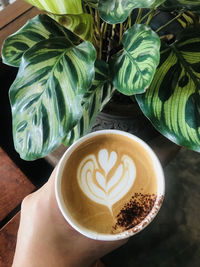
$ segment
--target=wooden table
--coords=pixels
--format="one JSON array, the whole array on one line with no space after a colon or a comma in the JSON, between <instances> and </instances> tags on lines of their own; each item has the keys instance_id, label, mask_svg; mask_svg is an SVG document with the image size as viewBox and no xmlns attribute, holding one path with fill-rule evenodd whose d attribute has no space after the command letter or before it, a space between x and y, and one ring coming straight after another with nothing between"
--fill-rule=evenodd
<instances>
[{"instance_id":1,"label":"wooden table","mask_svg":"<svg viewBox=\"0 0 200 267\"><path fill-rule=\"evenodd\" d=\"M0 12L0 48L1 48L4 40L11 34L15 32L23 26L27 21L27 20L32 18L38 14L40 13L37 9L27 3L23 0L17 0L14 3L9 5L1 11ZM0 59L1 57L1 49L0 50Z\"/></svg>"},{"instance_id":2,"label":"wooden table","mask_svg":"<svg viewBox=\"0 0 200 267\"><path fill-rule=\"evenodd\" d=\"M20 213L20 204L24 197L33 191L35 188L34 186L20 170L8 156L0 146L0 267L7 267L11 266L15 249L16 242L17 230L19 225Z\"/></svg>"}]
</instances>

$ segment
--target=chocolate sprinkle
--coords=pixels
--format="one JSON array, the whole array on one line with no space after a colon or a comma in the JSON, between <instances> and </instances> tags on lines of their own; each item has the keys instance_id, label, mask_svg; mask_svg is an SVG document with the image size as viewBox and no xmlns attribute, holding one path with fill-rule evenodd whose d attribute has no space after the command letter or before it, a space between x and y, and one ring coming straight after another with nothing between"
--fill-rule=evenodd
<instances>
[{"instance_id":1,"label":"chocolate sprinkle","mask_svg":"<svg viewBox=\"0 0 200 267\"><path fill-rule=\"evenodd\" d=\"M154 194L149 194L135 193L132 197L130 201L126 203L117 216L117 221L113 228L113 233L115 232L128 230L139 224L142 220L143 221L152 209L154 205L156 199L156 195Z\"/></svg>"}]
</instances>

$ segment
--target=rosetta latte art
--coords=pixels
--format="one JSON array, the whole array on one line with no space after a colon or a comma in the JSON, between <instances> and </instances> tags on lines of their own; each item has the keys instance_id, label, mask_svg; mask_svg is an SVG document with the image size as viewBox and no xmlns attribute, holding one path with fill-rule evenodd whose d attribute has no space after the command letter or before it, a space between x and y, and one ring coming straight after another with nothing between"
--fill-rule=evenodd
<instances>
[{"instance_id":1,"label":"rosetta latte art","mask_svg":"<svg viewBox=\"0 0 200 267\"><path fill-rule=\"evenodd\" d=\"M107 149L103 149L99 151L97 159L94 154L86 156L81 162L78 168L77 177L79 186L85 195L93 201L99 204L107 206L112 214L112 206L126 195L133 185L136 175L136 169L135 165L133 161L129 156L125 155L121 156L120 163L117 164L119 161L117 157L117 152L113 151L109 154ZM113 176L108 178L108 174L112 169Z\"/></svg>"}]
</instances>

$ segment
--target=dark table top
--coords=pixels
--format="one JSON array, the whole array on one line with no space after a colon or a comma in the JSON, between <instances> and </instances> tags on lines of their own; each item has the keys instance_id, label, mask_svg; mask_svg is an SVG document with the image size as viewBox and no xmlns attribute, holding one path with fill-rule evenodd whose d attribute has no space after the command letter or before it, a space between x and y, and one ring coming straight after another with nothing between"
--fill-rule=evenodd
<instances>
[{"instance_id":1,"label":"dark table top","mask_svg":"<svg viewBox=\"0 0 200 267\"><path fill-rule=\"evenodd\" d=\"M121 248L103 258L103 262L109 267L181 267L200 267L200 154L186 149L182 148L177 155L174 160L172 160L164 170L166 181L166 193L162 208L152 223L144 230L131 238L128 243Z\"/></svg>"}]
</instances>

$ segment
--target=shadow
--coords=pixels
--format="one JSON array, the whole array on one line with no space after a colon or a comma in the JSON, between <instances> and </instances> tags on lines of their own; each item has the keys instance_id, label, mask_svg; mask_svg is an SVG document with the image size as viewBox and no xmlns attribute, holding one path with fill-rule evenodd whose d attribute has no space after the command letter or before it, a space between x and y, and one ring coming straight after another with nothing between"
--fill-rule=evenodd
<instances>
[{"instance_id":1,"label":"shadow","mask_svg":"<svg viewBox=\"0 0 200 267\"><path fill-rule=\"evenodd\" d=\"M8 94L10 85L11 85L15 78L17 73L17 68L7 66L0 62L0 78L1 84L0 89L1 87L0 94L0 119L1 123L0 140L0 145L3 149L28 178L37 188L45 183L49 177L53 169L51 165L47 163L44 159L40 159L35 161L28 161L22 160L17 152L15 151L13 142L12 133L12 120L11 111Z\"/></svg>"}]
</instances>

